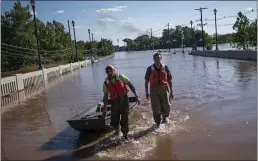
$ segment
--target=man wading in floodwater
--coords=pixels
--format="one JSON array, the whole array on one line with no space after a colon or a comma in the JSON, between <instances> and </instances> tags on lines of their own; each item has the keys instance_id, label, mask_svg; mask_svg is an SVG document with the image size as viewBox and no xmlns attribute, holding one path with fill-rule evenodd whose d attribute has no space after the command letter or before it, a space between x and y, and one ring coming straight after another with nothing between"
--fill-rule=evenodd
<instances>
[{"instance_id":1,"label":"man wading in floodwater","mask_svg":"<svg viewBox=\"0 0 258 161\"><path fill-rule=\"evenodd\" d=\"M154 64L148 67L145 76L145 83L146 97L148 100L150 95L152 109L154 120L158 128L161 122L161 114L162 116L162 123L166 123L167 121L167 117L169 117L170 107L170 99L173 99L172 80L172 76L170 71L166 65L162 64L161 63L162 55L156 52L153 56ZM148 88L148 84L150 81L150 94L149 96Z\"/></svg>"},{"instance_id":2,"label":"man wading in floodwater","mask_svg":"<svg viewBox=\"0 0 258 161\"><path fill-rule=\"evenodd\" d=\"M111 104L111 126L115 129L117 134L119 134L119 123L120 121L121 128L121 132L122 132L125 139L129 139L127 135L129 130L128 124L129 106L129 102L127 92L128 94L128 90L126 87L127 84L131 90L135 95L139 104L141 103L140 102L136 93L135 90L134 86L132 85L127 77L121 74L116 74L115 71L114 66L110 65L106 67L106 73L108 77L106 79L103 86L104 98L103 97L104 102L104 106L103 115L105 118L106 114L106 107L108 103L108 94L110 94ZM120 118L120 114L121 116L121 121Z\"/></svg>"}]
</instances>

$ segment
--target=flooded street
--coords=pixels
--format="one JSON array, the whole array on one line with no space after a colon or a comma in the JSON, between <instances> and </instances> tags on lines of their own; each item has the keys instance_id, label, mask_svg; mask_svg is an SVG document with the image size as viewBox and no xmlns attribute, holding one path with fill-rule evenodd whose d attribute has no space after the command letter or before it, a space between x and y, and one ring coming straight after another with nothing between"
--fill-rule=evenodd
<instances>
[{"instance_id":1,"label":"flooded street","mask_svg":"<svg viewBox=\"0 0 258 161\"><path fill-rule=\"evenodd\" d=\"M131 117L129 137L132 139L127 143L119 141L117 137L109 138L100 143L89 148L82 147L99 137L88 133L83 135L69 127L66 120L95 104L103 97L102 84L106 75L104 69L106 65L113 64L117 71L128 76L138 92L144 92L144 77L147 67L153 63L151 50L145 52L119 52L112 58L98 62L92 65L70 73L58 79L56 84L41 94L10 110L2 115L2 157L11 160L63 160L111 159L170 159L174 160L189 159L256 159L257 150L256 146L257 124L256 115L257 107L256 103L257 63L253 62L194 56L180 53L174 54L163 53L163 62L170 68L173 78L173 88L175 97L172 103L169 122L162 125L158 132L152 129L153 122L150 104L143 95L141 103Z\"/></svg>"}]
</instances>

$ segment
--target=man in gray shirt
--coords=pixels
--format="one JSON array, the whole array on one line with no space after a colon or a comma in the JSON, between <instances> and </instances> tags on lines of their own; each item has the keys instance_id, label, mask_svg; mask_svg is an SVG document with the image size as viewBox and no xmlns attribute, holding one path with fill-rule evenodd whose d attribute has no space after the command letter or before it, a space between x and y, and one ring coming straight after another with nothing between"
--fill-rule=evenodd
<instances>
[{"instance_id":1,"label":"man in gray shirt","mask_svg":"<svg viewBox=\"0 0 258 161\"><path fill-rule=\"evenodd\" d=\"M163 123L167 122L166 118L169 117L170 107L171 104L169 100L174 98L172 87L172 76L170 71L167 66L161 63L162 56L160 53L156 53L154 55L153 54L154 64L148 67L145 76L145 87L146 97L147 99L151 98L151 103L154 120L158 127L159 127L161 120L161 116L163 117L162 119L162 123ZM150 81L150 93L149 95L148 88L148 84Z\"/></svg>"}]
</instances>

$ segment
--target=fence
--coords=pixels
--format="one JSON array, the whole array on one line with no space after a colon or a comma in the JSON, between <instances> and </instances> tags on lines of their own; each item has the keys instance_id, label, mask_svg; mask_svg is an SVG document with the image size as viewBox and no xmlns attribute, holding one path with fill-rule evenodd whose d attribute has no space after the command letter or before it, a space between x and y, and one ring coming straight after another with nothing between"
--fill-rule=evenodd
<instances>
[{"instance_id":1,"label":"fence","mask_svg":"<svg viewBox=\"0 0 258 161\"><path fill-rule=\"evenodd\" d=\"M37 83L36 85L25 88L24 89L24 90L19 91L12 94L6 95L6 96L1 98L1 114L5 112L10 110L10 109L14 108L19 105L20 105L26 101L26 100L34 97L43 92L44 92L45 89L55 85L58 83L60 83L60 80L58 79L53 79L52 83L44 84L48 86L42 86L43 78L42 81ZM61 80L62 82L62 79Z\"/></svg>"},{"instance_id":2,"label":"fence","mask_svg":"<svg viewBox=\"0 0 258 161\"><path fill-rule=\"evenodd\" d=\"M84 60L86 61L81 61L76 63L72 63L64 65L60 65L56 67L45 69L39 71L31 72L23 74L16 74L15 76L11 76L7 77L1 79L1 96L10 96L10 95L23 90L30 87L35 86L37 86L43 83L46 83L52 79L56 77L67 73L80 68L86 66L92 62L89 60Z\"/></svg>"}]
</instances>

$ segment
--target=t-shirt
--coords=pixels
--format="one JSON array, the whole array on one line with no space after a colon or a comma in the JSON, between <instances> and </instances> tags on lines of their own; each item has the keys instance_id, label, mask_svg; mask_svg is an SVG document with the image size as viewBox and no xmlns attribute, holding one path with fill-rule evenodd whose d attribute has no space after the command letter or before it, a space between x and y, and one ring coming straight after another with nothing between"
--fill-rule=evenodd
<instances>
[{"instance_id":1,"label":"t-shirt","mask_svg":"<svg viewBox=\"0 0 258 161\"><path fill-rule=\"evenodd\" d=\"M121 74L119 74L119 77L122 82L126 84L130 81L129 80L125 75ZM106 85L104 81L103 86L103 92L108 92L107 86ZM116 80L116 75L112 77L111 81L114 85Z\"/></svg>"},{"instance_id":2,"label":"t-shirt","mask_svg":"<svg viewBox=\"0 0 258 161\"><path fill-rule=\"evenodd\" d=\"M147 69L145 76L145 80L149 81L149 77L152 70L150 65ZM172 80L172 76L170 71L166 65L165 64L165 69L167 73L167 78L168 80ZM153 64L154 68L157 70L156 66Z\"/></svg>"}]
</instances>

